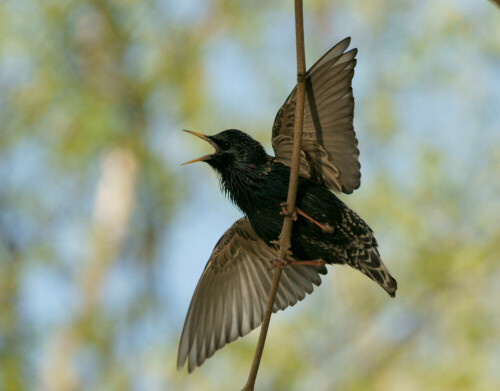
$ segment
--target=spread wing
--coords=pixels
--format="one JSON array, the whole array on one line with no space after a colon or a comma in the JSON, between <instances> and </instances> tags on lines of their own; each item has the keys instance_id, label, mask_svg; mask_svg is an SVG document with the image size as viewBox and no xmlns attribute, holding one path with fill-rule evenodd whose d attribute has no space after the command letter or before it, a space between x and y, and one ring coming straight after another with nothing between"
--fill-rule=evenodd
<instances>
[{"instance_id":1,"label":"spread wing","mask_svg":"<svg viewBox=\"0 0 500 391\"><path fill-rule=\"evenodd\" d=\"M243 217L235 222L217 243L199 281L190 304L181 336L178 354L178 370L182 369L187 359L189 373L193 370L225 345L250 332L261 324L274 272L268 269L272 260L277 257L277 251L269 247L254 232L247 218ZM292 265L284 268L279 285L273 312L292 306L304 298L305 294L313 292L313 284L319 286L321 282L320 274L326 274L326 267L321 267Z\"/></svg>"},{"instance_id":2,"label":"spread wing","mask_svg":"<svg viewBox=\"0 0 500 391\"><path fill-rule=\"evenodd\" d=\"M351 84L356 63L357 48L345 52L350 42L350 38L346 38L331 49L311 67L306 76L306 91L304 113L304 123L302 145L301 176L311 178L326 184L331 189L338 192L351 193L360 186L360 171L358 143L353 126L354 101ZM296 91L296 86L278 112L273 126L272 139L272 144L278 161L290 166L292 158L294 123L295 119Z\"/></svg>"}]
</instances>

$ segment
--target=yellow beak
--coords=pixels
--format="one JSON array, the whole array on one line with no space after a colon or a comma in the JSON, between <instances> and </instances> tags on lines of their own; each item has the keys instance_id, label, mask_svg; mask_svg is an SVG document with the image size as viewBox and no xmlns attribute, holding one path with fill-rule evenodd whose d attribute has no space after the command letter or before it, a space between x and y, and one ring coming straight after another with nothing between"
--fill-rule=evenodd
<instances>
[{"instance_id":1,"label":"yellow beak","mask_svg":"<svg viewBox=\"0 0 500 391\"><path fill-rule=\"evenodd\" d=\"M212 145L215 149L215 153L219 152L220 150L216 143L209 138L207 136L200 133L188 130L182 129L186 132L194 135L206 141ZM212 155L213 154L208 154L192 160L183 163L180 165L185 165L190 164L195 162L204 161L211 159Z\"/></svg>"}]
</instances>

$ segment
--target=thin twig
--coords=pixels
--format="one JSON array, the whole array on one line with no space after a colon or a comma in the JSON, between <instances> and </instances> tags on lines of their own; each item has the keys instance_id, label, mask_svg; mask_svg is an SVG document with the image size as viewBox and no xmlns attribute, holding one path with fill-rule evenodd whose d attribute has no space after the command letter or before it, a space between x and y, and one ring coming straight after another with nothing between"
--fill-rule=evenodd
<instances>
[{"instance_id":1,"label":"thin twig","mask_svg":"<svg viewBox=\"0 0 500 391\"><path fill-rule=\"evenodd\" d=\"M305 80L306 71L305 64L304 33L303 26L303 7L302 0L295 0L295 19L296 41L297 63L297 85L295 118L294 135L294 145L287 200L287 211L290 216L294 213L298 183L298 177L300 165L300 156L304 114ZM278 266L275 270L273 282L270 291L255 353L248 379L243 391L253 391L264 347L273 307L282 271ZM291 236L293 219L290 217L285 217L280 236L279 247L279 260L284 260L291 245Z\"/></svg>"}]
</instances>

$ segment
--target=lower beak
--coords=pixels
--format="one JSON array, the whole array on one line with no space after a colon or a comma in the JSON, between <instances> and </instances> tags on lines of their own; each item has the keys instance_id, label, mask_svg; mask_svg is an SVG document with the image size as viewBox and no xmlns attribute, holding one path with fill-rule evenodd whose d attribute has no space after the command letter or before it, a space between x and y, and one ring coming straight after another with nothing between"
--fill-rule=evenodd
<instances>
[{"instance_id":1,"label":"lower beak","mask_svg":"<svg viewBox=\"0 0 500 391\"><path fill-rule=\"evenodd\" d=\"M213 156L211 155L205 155L198 158L182 163L181 166L184 165L190 164L196 162L210 160L210 158Z\"/></svg>"},{"instance_id":2,"label":"lower beak","mask_svg":"<svg viewBox=\"0 0 500 391\"><path fill-rule=\"evenodd\" d=\"M212 145L215 149L215 153L218 153L220 150L216 143L208 137L207 136L200 133L188 130L183 129L183 131L194 135L206 141ZM181 164L181 165L185 165L190 164L195 162L204 161L210 160L212 158L213 154L209 154L186 162Z\"/></svg>"}]
</instances>

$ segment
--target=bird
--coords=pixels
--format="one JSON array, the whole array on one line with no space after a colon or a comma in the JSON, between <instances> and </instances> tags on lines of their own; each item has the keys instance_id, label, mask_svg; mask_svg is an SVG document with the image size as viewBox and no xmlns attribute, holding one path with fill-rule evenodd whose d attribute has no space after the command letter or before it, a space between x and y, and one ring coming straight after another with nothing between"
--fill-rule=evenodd
<instances>
[{"instance_id":1,"label":"bird","mask_svg":"<svg viewBox=\"0 0 500 391\"><path fill-rule=\"evenodd\" d=\"M272 130L272 146L276 156L269 156L260 143L244 132L236 129L228 129L211 136L188 130L185 131L208 142L214 149L213 153L182 163L206 162L217 174L222 188L228 198L245 214L227 230L216 244L195 289L184 324L179 345L177 366L180 371L187 362L189 374L223 346L247 334L261 324L275 265L283 269L273 309L274 313L294 305L321 284L321 276L327 273L326 265L348 265L361 272L380 285L393 298L398 284L381 259L373 231L362 218L337 197L335 193L350 194L360 186L360 168L358 143L353 125L354 101L352 87L357 49L348 49L351 39L347 37L334 46L306 72L306 90L299 179L290 250L285 262L279 264L277 242L284 218L292 155L297 87L294 88L276 115Z\"/></svg>"}]
</instances>

